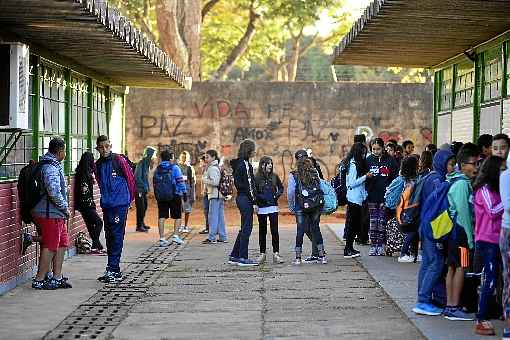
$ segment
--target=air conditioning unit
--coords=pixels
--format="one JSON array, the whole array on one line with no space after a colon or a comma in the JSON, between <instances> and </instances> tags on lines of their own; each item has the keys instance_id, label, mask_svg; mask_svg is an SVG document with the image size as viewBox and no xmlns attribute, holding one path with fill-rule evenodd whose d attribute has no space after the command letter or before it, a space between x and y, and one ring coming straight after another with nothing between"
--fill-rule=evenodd
<instances>
[{"instance_id":1,"label":"air conditioning unit","mask_svg":"<svg viewBox=\"0 0 510 340\"><path fill-rule=\"evenodd\" d=\"M29 49L27 45L15 42L17 43L6 43L0 44L0 129L28 129L29 125L29 58Z\"/></svg>"}]
</instances>

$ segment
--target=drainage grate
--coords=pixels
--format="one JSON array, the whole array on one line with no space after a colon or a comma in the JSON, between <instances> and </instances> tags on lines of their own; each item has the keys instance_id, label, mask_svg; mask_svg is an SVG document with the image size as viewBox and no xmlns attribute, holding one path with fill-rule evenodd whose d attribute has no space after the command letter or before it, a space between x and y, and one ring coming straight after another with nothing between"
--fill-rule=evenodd
<instances>
[{"instance_id":1,"label":"drainage grate","mask_svg":"<svg viewBox=\"0 0 510 340\"><path fill-rule=\"evenodd\" d=\"M46 335L43 339L93 339L97 340L104 339L110 339L114 330L127 316L132 307L147 295L149 289L162 273L173 261L180 247L174 245L164 248L153 246L144 251L139 257L124 270L124 280L118 283L106 284L95 294L63 320L57 327Z\"/></svg>"}]
</instances>

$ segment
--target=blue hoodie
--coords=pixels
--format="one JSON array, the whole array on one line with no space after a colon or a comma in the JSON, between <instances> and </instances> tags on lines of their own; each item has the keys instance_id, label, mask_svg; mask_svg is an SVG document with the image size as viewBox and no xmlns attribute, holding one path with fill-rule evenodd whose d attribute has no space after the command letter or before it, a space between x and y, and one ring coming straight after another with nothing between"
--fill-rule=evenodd
<instances>
[{"instance_id":1,"label":"blue hoodie","mask_svg":"<svg viewBox=\"0 0 510 340\"><path fill-rule=\"evenodd\" d=\"M175 194L179 196L183 196L187 193L187 189L180 169L178 165L173 164L169 161L162 161L158 167L165 171L172 171L172 179L174 179L175 183Z\"/></svg>"},{"instance_id":2,"label":"blue hoodie","mask_svg":"<svg viewBox=\"0 0 510 340\"><path fill-rule=\"evenodd\" d=\"M153 158L157 150L150 146L145 149L144 153L144 157L139 162L136 167L134 175L135 175L136 184L136 188L138 193L149 193L149 183L148 176L151 159Z\"/></svg>"},{"instance_id":3,"label":"blue hoodie","mask_svg":"<svg viewBox=\"0 0 510 340\"><path fill-rule=\"evenodd\" d=\"M438 185L446 180L447 170L447 164L450 159L454 157L454 154L449 150L439 150L435 155L433 159L433 171L428 174L424 181L420 198L420 202L424 203L430 195L436 189ZM422 205L422 209L424 208Z\"/></svg>"},{"instance_id":4,"label":"blue hoodie","mask_svg":"<svg viewBox=\"0 0 510 340\"><path fill-rule=\"evenodd\" d=\"M48 152L40 159L51 163L42 165L41 170L41 176L45 192L40 200L32 210L32 214L39 217L50 218L68 218L67 186L63 168L61 162L58 161L54 155Z\"/></svg>"}]
</instances>

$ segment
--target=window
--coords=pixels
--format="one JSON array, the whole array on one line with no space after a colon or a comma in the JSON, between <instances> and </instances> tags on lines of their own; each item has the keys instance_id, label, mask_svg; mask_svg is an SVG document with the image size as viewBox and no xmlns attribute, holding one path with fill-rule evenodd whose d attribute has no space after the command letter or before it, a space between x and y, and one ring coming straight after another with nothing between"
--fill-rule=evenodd
<instances>
[{"instance_id":1,"label":"window","mask_svg":"<svg viewBox=\"0 0 510 340\"><path fill-rule=\"evenodd\" d=\"M65 134L65 90L67 85L64 75L63 69L48 64L42 63L40 67L40 97L39 128L40 132L39 147L39 154L44 154L47 150L48 144L51 138L58 135L64 138Z\"/></svg>"},{"instance_id":2,"label":"window","mask_svg":"<svg viewBox=\"0 0 510 340\"><path fill-rule=\"evenodd\" d=\"M475 78L474 66L471 62L466 64L462 64L457 66L456 72L455 85L455 107L460 107L474 104L473 103L474 93L474 76Z\"/></svg>"},{"instance_id":3,"label":"window","mask_svg":"<svg viewBox=\"0 0 510 340\"><path fill-rule=\"evenodd\" d=\"M32 153L33 149L32 144L32 133L25 133L27 134L22 134L12 149L9 153L4 163L1 164L0 169L0 180L13 179L17 178L21 169L25 166L32 157ZM8 141L11 136L11 132L0 132L0 145L4 146L8 144Z\"/></svg>"},{"instance_id":4,"label":"window","mask_svg":"<svg viewBox=\"0 0 510 340\"><path fill-rule=\"evenodd\" d=\"M94 143L98 136L107 134L107 113L106 104L107 106L106 90L104 87L94 84L93 88L92 105L92 138ZM95 156L98 157L98 154L95 150Z\"/></svg>"},{"instance_id":5,"label":"window","mask_svg":"<svg viewBox=\"0 0 510 340\"><path fill-rule=\"evenodd\" d=\"M493 50L485 52L484 57L484 95L483 97L484 101L489 101L501 97L502 70L501 49L498 48Z\"/></svg>"},{"instance_id":6,"label":"window","mask_svg":"<svg viewBox=\"0 0 510 340\"><path fill-rule=\"evenodd\" d=\"M71 75L71 115L70 119L71 127L71 151L68 157L71 157L71 171L74 171L82 155L88 148L88 111L89 107L88 103L89 87L88 81L76 75Z\"/></svg>"},{"instance_id":7,"label":"window","mask_svg":"<svg viewBox=\"0 0 510 340\"><path fill-rule=\"evenodd\" d=\"M440 94L440 111L450 111L451 109L452 90L453 80L453 68L451 67L441 71L442 75Z\"/></svg>"}]
</instances>

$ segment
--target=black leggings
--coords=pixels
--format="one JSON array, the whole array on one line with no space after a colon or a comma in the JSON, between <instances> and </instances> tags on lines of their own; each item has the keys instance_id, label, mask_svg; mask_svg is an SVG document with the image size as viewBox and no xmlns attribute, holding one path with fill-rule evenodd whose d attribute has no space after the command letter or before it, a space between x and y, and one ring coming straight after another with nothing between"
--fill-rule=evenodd
<instances>
[{"instance_id":1,"label":"black leggings","mask_svg":"<svg viewBox=\"0 0 510 340\"><path fill-rule=\"evenodd\" d=\"M351 250L353 249L354 240L361 230L362 218L362 206L349 202L347 212L347 222L348 226L346 238L346 244L345 248Z\"/></svg>"},{"instance_id":2,"label":"black leggings","mask_svg":"<svg viewBox=\"0 0 510 340\"><path fill-rule=\"evenodd\" d=\"M81 211L82 217L85 223L91 239L92 241L92 249L103 249L103 246L99 240L100 236L103 226L103 222L97 212L95 208L92 208Z\"/></svg>"},{"instance_id":3,"label":"black leggings","mask_svg":"<svg viewBox=\"0 0 510 340\"><path fill-rule=\"evenodd\" d=\"M258 214L259 228L259 241L260 253L266 253L266 245L267 225L267 221L269 217L271 234L272 238L272 243L273 253L279 253L279 242L278 219L278 212L268 214Z\"/></svg>"}]
</instances>

